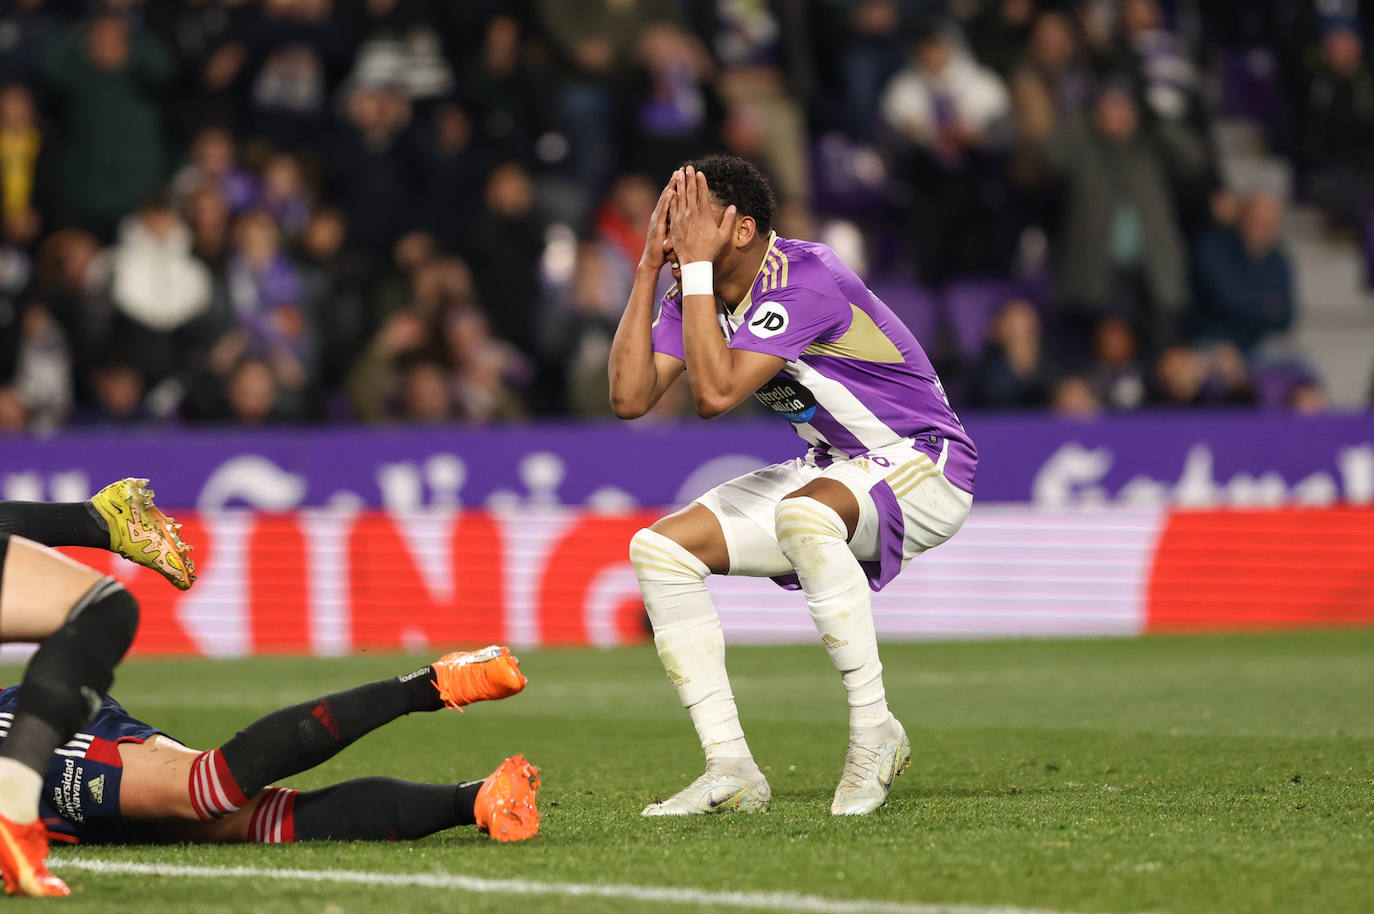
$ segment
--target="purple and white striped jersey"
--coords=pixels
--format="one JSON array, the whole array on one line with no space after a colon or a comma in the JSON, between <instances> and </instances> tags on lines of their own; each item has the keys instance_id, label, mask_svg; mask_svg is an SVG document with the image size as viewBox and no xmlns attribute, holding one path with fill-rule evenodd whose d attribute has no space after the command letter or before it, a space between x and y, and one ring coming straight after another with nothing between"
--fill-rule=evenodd
<instances>
[{"instance_id":1,"label":"purple and white striped jersey","mask_svg":"<svg viewBox=\"0 0 1374 914\"><path fill-rule=\"evenodd\" d=\"M799 436L812 446L810 458L821 466L908 439L938 463L944 458L943 473L951 483L972 494L977 460L976 449L951 407L932 364L911 332L826 245L781 238L773 234L764 261L748 295L719 321L730 347L778 356L786 360L780 372L761 387L754 397L792 423ZM676 285L663 297L652 335L654 350L685 361L681 323L682 296Z\"/></svg>"}]
</instances>

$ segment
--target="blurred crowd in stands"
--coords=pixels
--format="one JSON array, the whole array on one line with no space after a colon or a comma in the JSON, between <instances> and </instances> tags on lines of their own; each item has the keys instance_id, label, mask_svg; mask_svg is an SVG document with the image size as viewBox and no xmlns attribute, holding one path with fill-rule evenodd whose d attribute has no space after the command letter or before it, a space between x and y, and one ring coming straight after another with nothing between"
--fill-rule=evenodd
<instances>
[{"instance_id":1,"label":"blurred crowd in stands","mask_svg":"<svg viewBox=\"0 0 1374 914\"><path fill-rule=\"evenodd\" d=\"M605 362L658 189L678 162L707 151L730 151L759 162L776 183L779 234L829 242L918 333L960 408L1051 409L1075 416L1183 404L1253 404L1312 413L1326 407L1319 375L1284 339L1298 312L1281 188L1226 186L1210 136L1220 113L1252 117L1296 168L1299 194L1322 207L1336 229L1363 238L1374 194L1374 76L1363 52L1368 24L1352 0L1281 0L1260 4L1138 0L0 0L0 430L146 422L493 421L536 415L607 416ZM680 392L661 411L682 411Z\"/></svg>"}]
</instances>

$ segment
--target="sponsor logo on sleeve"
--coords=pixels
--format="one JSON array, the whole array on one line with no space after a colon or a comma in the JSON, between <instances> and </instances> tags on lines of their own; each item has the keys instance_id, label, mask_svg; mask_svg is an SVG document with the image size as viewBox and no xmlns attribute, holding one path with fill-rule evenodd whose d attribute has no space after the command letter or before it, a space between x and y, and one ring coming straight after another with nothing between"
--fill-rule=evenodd
<instances>
[{"instance_id":1,"label":"sponsor logo on sleeve","mask_svg":"<svg viewBox=\"0 0 1374 914\"><path fill-rule=\"evenodd\" d=\"M817 410L817 401L815 396L808 388L793 380L781 377L775 377L764 384L754 395L757 400L791 422L797 424L809 422Z\"/></svg>"},{"instance_id":2,"label":"sponsor logo on sleeve","mask_svg":"<svg viewBox=\"0 0 1374 914\"><path fill-rule=\"evenodd\" d=\"M762 339L770 338L784 332L789 324L789 315L785 308L778 302L769 301L761 304L755 312L748 324L750 332L755 336Z\"/></svg>"}]
</instances>

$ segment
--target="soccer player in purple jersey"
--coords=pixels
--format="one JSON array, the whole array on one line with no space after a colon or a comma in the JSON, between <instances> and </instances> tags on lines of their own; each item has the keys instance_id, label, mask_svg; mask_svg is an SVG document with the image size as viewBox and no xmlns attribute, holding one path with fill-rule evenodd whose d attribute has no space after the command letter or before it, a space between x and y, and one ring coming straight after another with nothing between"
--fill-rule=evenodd
<instances>
[{"instance_id":1,"label":"soccer player in purple jersey","mask_svg":"<svg viewBox=\"0 0 1374 914\"><path fill-rule=\"evenodd\" d=\"M644 596L661 659L695 725L706 756L706 773L673 796L643 809L645 816L764 810L771 792L746 743L726 673L722 627L703 580L710 573L771 577L784 587L802 589L820 638L843 679L850 709L850 744L830 811L838 815L864 815L884 804L894 779L910 762L910 743L886 703L870 598L918 554L947 540L963 524L972 503L977 451L949 404L932 364L910 332L825 245L781 238L770 230L775 204L767 180L754 166L736 157L711 156L679 168L658 199L631 295L612 346L609 364L612 408L619 418L636 418L650 409L685 369L700 417L718 417L752 395L792 424L809 449L805 455L729 481L631 538L630 557ZM665 262L678 280L654 315L654 289Z\"/></svg>"}]
</instances>

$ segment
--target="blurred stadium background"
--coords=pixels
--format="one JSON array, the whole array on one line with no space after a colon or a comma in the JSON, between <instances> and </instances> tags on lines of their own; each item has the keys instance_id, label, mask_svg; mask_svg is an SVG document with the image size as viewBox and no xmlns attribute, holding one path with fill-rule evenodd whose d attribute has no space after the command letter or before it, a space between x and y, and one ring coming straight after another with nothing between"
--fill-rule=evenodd
<instances>
[{"instance_id":1,"label":"blurred stadium background","mask_svg":"<svg viewBox=\"0 0 1374 914\"><path fill-rule=\"evenodd\" d=\"M909 323L931 353L983 456L975 512L965 531L877 598L884 636L1099 634L1374 622L1374 294L1374 76L1364 50L1374 13L1352 0L1253 4L1110 0L563 0L449 3L414 0L13 0L0 6L0 177L4 214L0 294L0 496L15 499L79 499L117 475L151 476L166 507L188 515L203 581L184 597L131 576L146 609L139 650L158 653L347 652L503 639L521 644L620 643L646 637L624 541L645 518L743 470L795 452L790 430L747 406L707 426L693 417L684 386L644 421L616 424L606 406L605 359L657 187L676 163L721 148L758 160L776 180L781 233L829 241ZM813 636L798 603L768 583L726 580L717 588L727 625L741 640L806 641Z\"/></svg>"}]
</instances>

